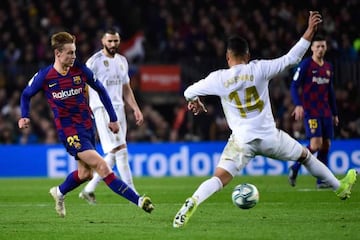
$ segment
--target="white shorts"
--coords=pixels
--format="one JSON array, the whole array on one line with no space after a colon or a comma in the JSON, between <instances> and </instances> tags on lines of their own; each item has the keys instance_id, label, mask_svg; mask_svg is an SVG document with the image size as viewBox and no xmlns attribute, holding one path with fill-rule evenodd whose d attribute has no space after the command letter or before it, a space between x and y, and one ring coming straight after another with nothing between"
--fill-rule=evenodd
<instances>
[{"instance_id":1,"label":"white shorts","mask_svg":"<svg viewBox=\"0 0 360 240\"><path fill-rule=\"evenodd\" d=\"M104 153L108 153L113 149L123 144L126 144L126 139L127 125L125 113L124 106L117 105L119 106L113 106L116 113L120 127L119 132L115 134L111 132L108 126L109 122L109 117L107 112L104 107L100 107L93 110L93 112L95 119L97 131L99 136L102 149Z\"/></svg>"},{"instance_id":2,"label":"white shorts","mask_svg":"<svg viewBox=\"0 0 360 240\"><path fill-rule=\"evenodd\" d=\"M299 159L302 153L304 147L296 140L290 136L285 132L281 130L277 130L274 134L270 135L265 138L261 139L255 139L248 143L240 143L236 141L234 136L231 135L223 151L219 162L217 166L226 170L233 176L237 175L239 171L243 169L251 159L258 155L275 159L282 160L291 161L295 161Z\"/></svg>"}]
</instances>

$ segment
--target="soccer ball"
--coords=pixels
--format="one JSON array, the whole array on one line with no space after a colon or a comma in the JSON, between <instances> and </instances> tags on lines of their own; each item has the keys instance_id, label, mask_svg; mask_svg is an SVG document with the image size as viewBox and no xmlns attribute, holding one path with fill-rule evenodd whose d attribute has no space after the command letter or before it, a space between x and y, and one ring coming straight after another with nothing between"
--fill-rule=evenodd
<instances>
[{"instance_id":1,"label":"soccer ball","mask_svg":"<svg viewBox=\"0 0 360 240\"><path fill-rule=\"evenodd\" d=\"M259 192L256 186L252 184L246 183L242 184L240 184L235 187L232 193L232 201L235 206L240 208L243 209L248 209L252 208L258 203L259 199Z\"/></svg>"}]
</instances>

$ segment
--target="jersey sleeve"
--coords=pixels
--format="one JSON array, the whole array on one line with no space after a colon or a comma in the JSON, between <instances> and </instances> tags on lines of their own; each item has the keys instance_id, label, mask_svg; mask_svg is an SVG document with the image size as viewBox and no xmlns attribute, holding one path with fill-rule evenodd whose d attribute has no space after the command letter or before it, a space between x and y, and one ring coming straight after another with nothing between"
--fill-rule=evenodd
<instances>
[{"instance_id":1,"label":"jersey sleeve","mask_svg":"<svg viewBox=\"0 0 360 240\"><path fill-rule=\"evenodd\" d=\"M311 43L303 38L301 38L289 51L288 53L278 58L269 60L263 60L259 61L259 65L261 69L261 72L267 77L268 81L286 69L291 66L293 66L299 63L307 51Z\"/></svg>"},{"instance_id":2,"label":"jersey sleeve","mask_svg":"<svg viewBox=\"0 0 360 240\"><path fill-rule=\"evenodd\" d=\"M187 101L190 101L195 99L199 96L212 95L216 95L221 96L220 92L223 88L220 81L219 80L221 76L219 71L215 71L215 72L210 73L206 78L198 81L199 82L194 83L187 88L184 92L184 96Z\"/></svg>"},{"instance_id":3,"label":"jersey sleeve","mask_svg":"<svg viewBox=\"0 0 360 240\"><path fill-rule=\"evenodd\" d=\"M94 77L93 75L93 78L97 78L96 77L94 73L96 72L96 66L94 58L94 56L90 57L86 62L86 67L90 69L93 73Z\"/></svg>"},{"instance_id":4,"label":"jersey sleeve","mask_svg":"<svg viewBox=\"0 0 360 240\"><path fill-rule=\"evenodd\" d=\"M305 70L306 69L306 65L304 61L302 61L297 67L295 73L294 73L290 88L291 97L293 102L295 106L302 106L302 103L301 98L299 93L299 89L303 86Z\"/></svg>"},{"instance_id":5,"label":"jersey sleeve","mask_svg":"<svg viewBox=\"0 0 360 240\"><path fill-rule=\"evenodd\" d=\"M44 79L44 73L41 71L39 71L30 79L27 86L23 91L21 95L20 103L21 109L21 117L25 118L29 118L30 114L30 101L32 97L42 89L42 87Z\"/></svg>"},{"instance_id":6,"label":"jersey sleeve","mask_svg":"<svg viewBox=\"0 0 360 240\"><path fill-rule=\"evenodd\" d=\"M83 65L83 70L85 74L87 77L87 84L95 90L98 94L100 98L100 99L108 113L109 114L110 122L114 122L117 121L117 117L110 98L106 90L101 82L94 78L94 76L92 72L88 67L84 66Z\"/></svg>"},{"instance_id":7,"label":"jersey sleeve","mask_svg":"<svg viewBox=\"0 0 360 240\"><path fill-rule=\"evenodd\" d=\"M123 62L125 70L127 73L125 77L124 83L126 84L130 83L129 70L128 62L126 58L122 56L123 60Z\"/></svg>"}]
</instances>

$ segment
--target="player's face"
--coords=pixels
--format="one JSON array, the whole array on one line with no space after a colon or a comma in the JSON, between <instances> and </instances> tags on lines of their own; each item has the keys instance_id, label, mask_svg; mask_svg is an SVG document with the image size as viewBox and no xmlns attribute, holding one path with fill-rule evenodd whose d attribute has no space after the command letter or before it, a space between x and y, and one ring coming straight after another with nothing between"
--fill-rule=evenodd
<instances>
[{"instance_id":1,"label":"player's face","mask_svg":"<svg viewBox=\"0 0 360 240\"><path fill-rule=\"evenodd\" d=\"M57 52L56 54L57 54L58 59L62 66L67 67L69 67L73 65L76 58L76 53L75 55L76 47L74 43L73 43L64 44L64 45L62 50Z\"/></svg>"},{"instance_id":2,"label":"player's face","mask_svg":"<svg viewBox=\"0 0 360 240\"><path fill-rule=\"evenodd\" d=\"M317 57L318 58L323 58L326 52L327 48L327 46L326 41L314 41L312 44L311 49L313 53L313 55Z\"/></svg>"},{"instance_id":3,"label":"player's face","mask_svg":"<svg viewBox=\"0 0 360 240\"><path fill-rule=\"evenodd\" d=\"M111 55L109 56L114 56L118 51L118 50L120 43L120 37L118 33L114 34L110 34L106 33L102 40L102 43L107 54Z\"/></svg>"}]
</instances>

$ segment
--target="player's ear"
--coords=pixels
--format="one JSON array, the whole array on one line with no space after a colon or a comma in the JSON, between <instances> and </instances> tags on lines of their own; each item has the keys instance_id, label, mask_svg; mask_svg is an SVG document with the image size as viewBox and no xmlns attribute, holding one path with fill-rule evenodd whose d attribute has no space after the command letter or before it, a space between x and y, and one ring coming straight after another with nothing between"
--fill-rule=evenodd
<instances>
[{"instance_id":1,"label":"player's ear","mask_svg":"<svg viewBox=\"0 0 360 240\"><path fill-rule=\"evenodd\" d=\"M246 62L249 62L250 60L251 55L249 54L251 53L247 52L246 57Z\"/></svg>"},{"instance_id":2,"label":"player's ear","mask_svg":"<svg viewBox=\"0 0 360 240\"><path fill-rule=\"evenodd\" d=\"M54 55L57 57L59 57L61 53L58 49L54 49Z\"/></svg>"},{"instance_id":3,"label":"player's ear","mask_svg":"<svg viewBox=\"0 0 360 240\"><path fill-rule=\"evenodd\" d=\"M101 39L102 45L105 46L106 40L104 35Z\"/></svg>"}]
</instances>

